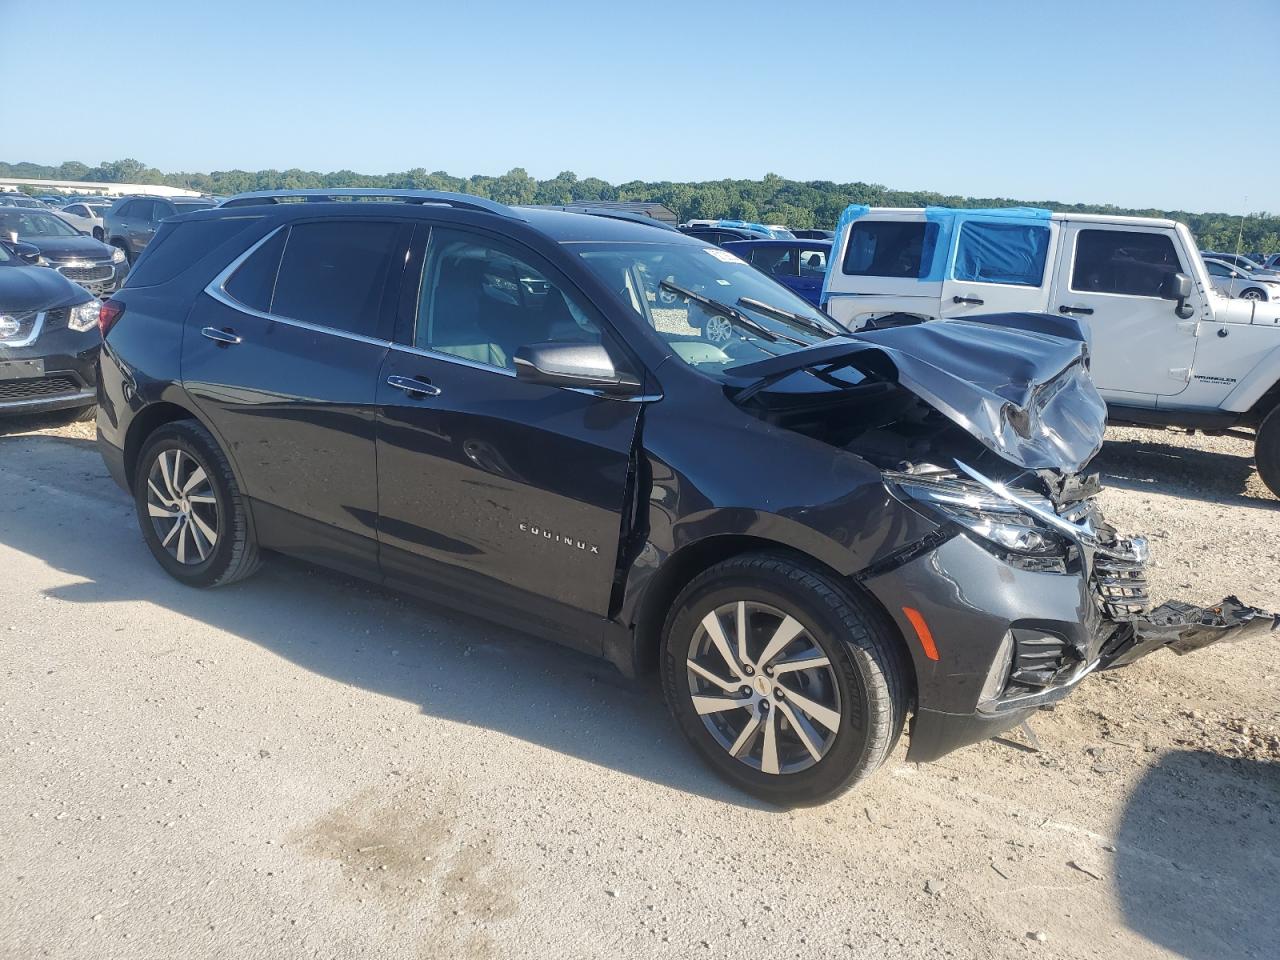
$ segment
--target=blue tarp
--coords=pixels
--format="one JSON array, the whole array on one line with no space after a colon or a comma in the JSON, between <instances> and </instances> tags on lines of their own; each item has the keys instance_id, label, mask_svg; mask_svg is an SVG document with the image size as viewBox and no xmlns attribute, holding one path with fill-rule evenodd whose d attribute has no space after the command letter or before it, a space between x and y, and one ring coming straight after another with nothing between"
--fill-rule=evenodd
<instances>
[{"instance_id":1,"label":"blue tarp","mask_svg":"<svg viewBox=\"0 0 1280 960\"><path fill-rule=\"evenodd\" d=\"M825 306L828 300L829 281L833 271L840 270L843 262L844 248L843 242L851 224L860 217L870 212L871 208L865 205L851 204L843 210L835 228L831 251L828 260L827 270L823 283L819 301L820 305Z\"/></svg>"}]
</instances>

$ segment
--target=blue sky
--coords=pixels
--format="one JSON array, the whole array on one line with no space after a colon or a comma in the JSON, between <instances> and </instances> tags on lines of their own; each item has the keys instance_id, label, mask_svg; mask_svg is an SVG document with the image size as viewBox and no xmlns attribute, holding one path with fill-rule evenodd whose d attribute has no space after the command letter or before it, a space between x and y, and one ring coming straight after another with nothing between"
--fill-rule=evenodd
<instances>
[{"instance_id":1,"label":"blue sky","mask_svg":"<svg viewBox=\"0 0 1280 960\"><path fill-rule=\"evenodd\" d=\"M1280 179L1272 170L1280 140L1275 62L1280 34L1280 0L886 0L593 3L284 2L231 0L202 3L0 0L0 55L8 88L0 98L0 160L96 162L131 157L168 171L266 167L385 172L420 167L462 175L497 174L519 165L541 179L565 170L612 181L782 177L865 182L962 194L1203 210L1280 212Z\"/></svg>"}]
</instances>

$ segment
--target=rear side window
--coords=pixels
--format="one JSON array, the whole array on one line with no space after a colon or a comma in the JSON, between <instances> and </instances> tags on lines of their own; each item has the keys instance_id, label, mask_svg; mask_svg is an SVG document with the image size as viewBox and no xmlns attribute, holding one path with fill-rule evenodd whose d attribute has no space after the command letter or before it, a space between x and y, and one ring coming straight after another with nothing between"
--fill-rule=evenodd
<instances>
[{"instance_id":1,"label":"rear side window","mask_svg":"<svg viewBox=\"0 0 1280 960\"><path fill-rule=\"evenodd\" d=\"M921 279L929 273L937 243L938 224L925 221L870 221L855 221L852 227L841 270L845 275Z\"/></svg>"},{"instance_id":2,"label":"rear side window","mask_svg":"<svg viewBox=\"0 0 1280 960\"><path fill-rule=\"evenodd\" d=\"M390 273L399 225L391 222L341 220L298 224L291 228L276 281L270 312L277 316L295 319L367 337L376 337L385 289Z\"/></svg>"},{"instance_id":3,"label":"rear side window","mask_svg":"<svg viewBox=\"0 0 1280 960\"><path fill-rule=\"evenodd\" d=\"M1223 264L1212 262L1206 262L1205 266L1208 272L1212 276L1226 278L1232 275L1231 269Z\"/></svg>"},{"instance_id":4,"label":"rear side window","mask_svg":"<svg viewBox=\"0 0 1280 960\"><path fill-rule=\"evenodd\" d=\"M258 218L234 217L220 220L204 220L179 224L162 224L129 275L128 282L130 287L156 285L168 281L218 247L242 232Z\"/></svg>"},{"instance_id":5,"label":"rear side window","mask_svg":"<svg viewBox=\"0 0 1280 960\"><path fill-rule=\"evenodd\" d=\"M245 306L262 313L269 313L281 256L288 233L288 229L280 229L248 257L226 282L224 288L231 297Z\"/></svg>"},{"instance_id":6,"label":"rear side window","mask_svg":"<svg viewBox=\"0 0 1280 960\"><path fill-rule=\"evenodd\" d=\"M799 274L804 277L820 278L825 276L827 263L827 251L822 249L799 249Z\"/></svg>"},{"instance_id":7,"label":"rear side window","mask_svg":"<svg viewBox=\"0 0 1280 960\"><path fill-rule=\"evenodd\" d=\"M1166 234L1113 230L1081 230L1077 235L1075 259L1072 272L1071 288L1076 291L1152 297L1158 297L1165 278L1182 270L1175 248L1170 238Z\"/></svg>"},{"instance_id":8,"label":"rear side window","mask_svg":"<svg viewBox=\"0 0 1280 960\"><path fill-rule=\"evenodd\" d=\"M955 280L999 284L1039 286L1043 279L1050 234L1048 226L970 221L962 224L957 245L953 275Z\"/></svg>"}]
</instances>

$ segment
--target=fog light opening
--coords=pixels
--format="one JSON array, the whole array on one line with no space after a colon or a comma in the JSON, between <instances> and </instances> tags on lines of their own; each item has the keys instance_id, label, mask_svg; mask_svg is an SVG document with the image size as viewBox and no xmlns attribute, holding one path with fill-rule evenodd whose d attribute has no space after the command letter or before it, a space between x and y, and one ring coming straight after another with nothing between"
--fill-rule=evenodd
<instances>
[{"instance_id":1,"label":"fog light opening","mask_svg":"<svg viewBox=\"0 0 1280 960\"><path fill-rule=\"evenodd\" d=\"M992 664L979 695L979 707L989 705L997 701L1007 686L1013 661L1014 641L1012 632L1008 631L1003 637Z\"/></svg>"}]
</instances>

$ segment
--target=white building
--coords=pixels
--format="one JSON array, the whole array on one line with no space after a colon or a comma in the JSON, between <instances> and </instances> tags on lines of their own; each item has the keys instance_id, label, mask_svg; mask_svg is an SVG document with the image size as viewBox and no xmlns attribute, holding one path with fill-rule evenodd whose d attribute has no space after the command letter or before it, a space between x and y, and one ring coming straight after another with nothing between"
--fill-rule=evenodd
<instances>
[{"instance_id":1,"label":"white building","mask_svg":"<svg viewBox=\"0 0 1280 960\"><path fill-rule=\"evenodd\" d=\"M0 177L0 191L34 187L43 192L74 194L105 194L113 196L132 194L160 196L200 196L199 192L189 189L153 184L112 183L92 181L72 181Z\"/></svg>"}]
</instances>

